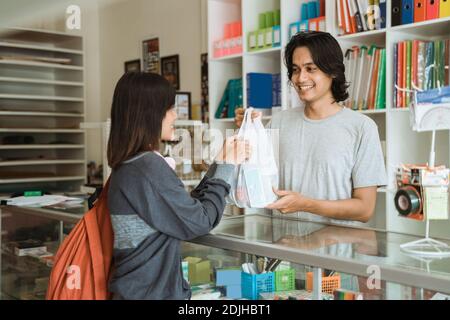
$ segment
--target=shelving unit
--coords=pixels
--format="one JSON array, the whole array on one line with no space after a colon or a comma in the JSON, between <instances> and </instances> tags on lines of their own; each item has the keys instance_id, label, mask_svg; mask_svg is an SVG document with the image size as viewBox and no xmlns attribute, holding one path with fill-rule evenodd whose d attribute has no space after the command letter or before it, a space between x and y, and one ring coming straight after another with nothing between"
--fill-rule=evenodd
<instances>
[{"instance_id":1,"label":"shelving unit","mask_svg":"<svg viewBox=\"0 0 450 320\"><path fill-rule=\"evenodd\" d=\"M85 120L84 51L82 37L56 32L18 28L0 29L0 192L7 193L32 189L42 189L48 191L78 191L86 180L86 141L85 130L79 127Z\"/></svg>"},{"instance_id":2,"label":"shelving unit","mask_svg":"<svg viewBox=\"0 0 450 320\"><path fill-rule=\"evenodd\" d=\"M389 179L389 186L378 190L376 215L370 226L391 231L412 233L424 235L426 224L399 217L394 205L395 187L394 168L401 163L424 163L428 161L430 133L416 133L411 130L409 123L409 109L394 109L392 105L393 101L393 53L394 43L412 39L431 40L450 38L450 17L406 25L391 27L391 1L387 1L387 21L385 29L338 36L336 1L326 1L326 30L335 36L344 51L354 45L362 45L375 44L386 48L387 59L386 72L386 110L366 110L361 112L374 120L378 126L380 139L385 147L384 152ZM208 0L208 39L210 53L214 41L225 23L242 18L244 43L244 52L242 56L226 57L219 59L211 59L209 63L210 99L210 127L222 130L235 128L233 120L214 119L214 112L218 105L228 80L237 77L244 77L244 107L246 107L246 73L251 72L282 72L282 109L297 107L300 103L296 94L288 84L287 72L283 59L283 49L288 42L289 24L299 20L301 4L308 0ZM276 8L281 9L281 28L282 42L281 47L267 50L249 53L247 47L247 36L258 14ZM436 143L436 163L450 166L450 133L438 131ZM431 222L432 236L449 237L450 221Z\"/></svg>"}]
</instances>

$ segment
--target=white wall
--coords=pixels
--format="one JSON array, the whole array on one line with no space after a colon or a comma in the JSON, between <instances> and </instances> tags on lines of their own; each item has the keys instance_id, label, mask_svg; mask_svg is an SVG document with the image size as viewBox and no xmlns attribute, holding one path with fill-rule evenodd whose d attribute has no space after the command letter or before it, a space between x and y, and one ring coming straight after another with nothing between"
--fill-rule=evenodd
<instances>
[{"instance_id":1,"label":"white wall","mask_svg":"<svg viewBox=\"0 0 450 320\"><path fill-rule=\"evenodd\" d=\"M200 54L207 51L206 38L206 17L202 16L206 11L206 0L125 0L101 9L99 13L100 39L101 98L102 111L103 119L109 116L113 93L115 85L123 73L124 61L142 58L142 41L156 35L159 39L161 57L178 54L180 59L180 91L188 91L192 93L192 104L200 104Z\"/></svg>"}]
</instances>

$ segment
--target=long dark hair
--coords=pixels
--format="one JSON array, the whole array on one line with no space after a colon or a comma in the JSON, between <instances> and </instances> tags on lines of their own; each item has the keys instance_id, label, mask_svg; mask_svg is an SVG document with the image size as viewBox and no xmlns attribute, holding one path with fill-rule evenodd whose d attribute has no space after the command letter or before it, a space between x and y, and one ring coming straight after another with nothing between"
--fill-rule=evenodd
<instances>
[{"instance_id":1,"label":"long dark hair","mask_svg":"<svg viewBox=\"0 0 450 320\"><path fill-rule=\"evenodd\" d=\"M330 34L326 32L314 31L308 31L304 32L300 32L293 36L285 49L284 59L288 70L288 77L291 81L293 73L293 55L295 50L299 47L307 47L311 54L314 64L323 72L332 77L332 87L331 85L332 94L336 102L345 101L348 97L348 85L346 81L345 74L344 58L341 47L335 38Z\"/></svg>"},{"instance_id":2,"label":"long dark hair","mask_svg":"<svg viewBox=\"0 0 450 320\"><path fill-rule=\"evenodd\" d=\"M175 103L175 91L168 81L164 78L157 74L137 72L131 72L123 75L119 80L115 88L111 111L111 130L109 138L107 151L108 165L113 169L118 168L122 162L143 151L158 150L161 137L162 123L166 113Z\"/></svg>"}]
</instances>

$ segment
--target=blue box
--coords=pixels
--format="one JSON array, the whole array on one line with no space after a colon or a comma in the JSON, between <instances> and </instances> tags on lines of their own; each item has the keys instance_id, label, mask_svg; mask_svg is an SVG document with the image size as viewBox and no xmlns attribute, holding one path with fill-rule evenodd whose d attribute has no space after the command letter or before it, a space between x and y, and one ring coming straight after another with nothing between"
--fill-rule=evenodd
<instances>
[{"instance_id":1,"label":"blue box","mask_svg":"<svg viewBox=\"0 0 450 320\"><path fill-rule=\"evenodd\" d=\"M281 46L281 29L279 25L272 27L273 35L273 47L277 47Z\"/></svg>"},{"instance_id":2,"label":"blue box","mask_svg":"<svg viewBox=\"0 0 450 320\"><path fill-rule=\"evenodd\" d=\"M219 286L224 286L241 285L241 270L239 269L220 269L216 270L216 285Z\"/></svg>"},{"instance_id":3,"label":"blue box","mask_svg":"<svg viewBox=\"0 0 450 320\"><path fill-rule=\"evenodd\" d=\"M290 39L296 34L300 31L300 22L294 22L289 25L289 39Z\"/></svg>"},{"instance_id":4,"label":"blue box","mask_svg":"<svg viewBox=\"0 0 450 320\"><path fill-rule=\"evenodd\" d=\"M264 273L260 274L250 274L242 272L242 297L245 298L255 300L259 299L259 294L265 292L275 292L275 280L273 272Z\"/></svg>"},{"instance_id":5,"label":"blue box","mask_svg":"<svg viewBox=\"0 0 450 320\"><path fill-rule=\"evenodd\" d=\"M247 106L255 108L272 108L272 74L260 73L247 73Z\"/></svg>"},{"instance_id":6,"label":"blue box","mask_svg":"<svg viewBox=\"0 0 450 320\"><path fill-rule=\"evenodd\" d=\"M240 284L238 285L232 285L226 286L226 295L228 298L237 299L241 299L242 297L242 288Z\"/></svg>"}]
</instances>

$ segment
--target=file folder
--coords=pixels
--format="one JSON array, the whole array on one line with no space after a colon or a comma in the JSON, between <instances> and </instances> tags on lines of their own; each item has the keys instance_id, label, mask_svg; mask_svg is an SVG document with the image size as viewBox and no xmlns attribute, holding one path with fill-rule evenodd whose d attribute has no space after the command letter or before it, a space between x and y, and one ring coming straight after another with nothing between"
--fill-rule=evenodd
<instances>
[{"instance_id":1,"label":"file folder","mask_svg":"<svg viewBox=\"0 0 450 320\"><path fill-rule=\"evenodd\" d=\"M428 20L435 19L439 17L439 0L426 0L426 20Z\"/></svg>"},{"instance_id":2,"label":"file folder","mask_svg":"<svg viewBox=\"0 0 450 320\"><path fill-rule=\"evenodd\" d=\"M418 22L425 21L426 19L426 0L415 0L414 13L414 22Z\"/></svg>"},{"instance_id":3,"label":"file folder","mask_svg":"<svg viewBox=\"0 0 450 320\"><path fill-rule=\"evenodd\" d=\"M392 0L392 5L391 3L392 9L392 13L391 18L392 22L392 26L397 26L402 24L402 0Z\"/></svg>"},{"instance_id":4,"label":"file folder","mask_svg":"<svg viewBox=\"0 0 450 320\"><path fill-rule=\"evenodd\" d=\"M450 0L440 0L439 7L439 17L441 18L445 17L449 17L450 15Z\"/></svg>"},{"instance_id":5,"label":"file folder","mask_svg":"<svg viewBox=\"0 0 450 320\"><path fill-rule=\"evenodd\" d=\"M409 24L414 22L414 0L402 0L402 24Z\"/></svg>"}]
</instances>

